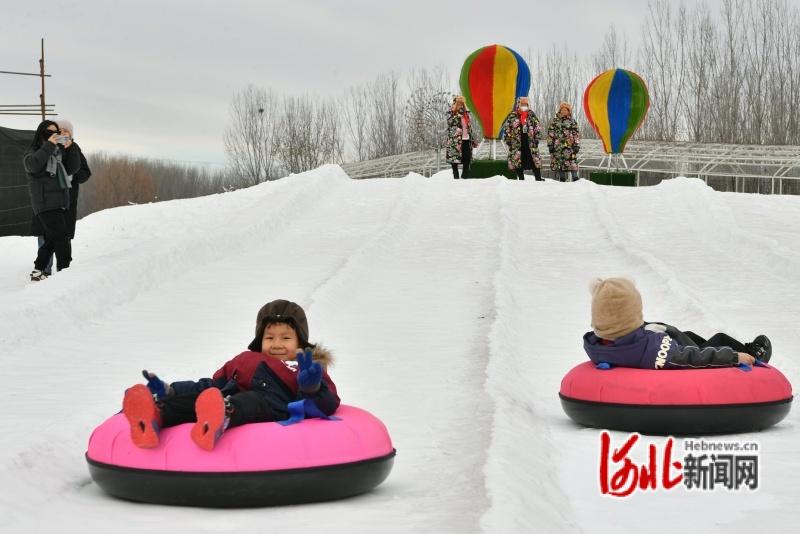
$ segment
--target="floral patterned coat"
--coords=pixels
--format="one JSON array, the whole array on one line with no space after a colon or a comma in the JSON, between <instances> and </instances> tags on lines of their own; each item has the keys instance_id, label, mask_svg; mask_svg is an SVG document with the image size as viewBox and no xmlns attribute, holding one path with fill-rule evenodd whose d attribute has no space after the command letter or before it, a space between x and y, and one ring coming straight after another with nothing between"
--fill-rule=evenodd
<instances>
[{"instance_id":1,"label":"floral patterned coat","mask_svg":"<svg viewBox=\"0 0 800 534\"><path fill-rule=\"evenodd\" d=\"M508 148L508 169L515 170L523 167L522 158L522 127L520 115L516 109L510 113L505 120L503 125L504 141ZM533 111L528 111L527 117L528 141L531 154L534 164L537 168L541 168L541 158L538 150L538 146L542 131L540 121Z\"/></svg>"},{"instance_id":2,"label":"floral patterned coat","mask_svg":"<svg viewBox=\"0 0 800 534\"><path fill-rule=\"evenodd\" d=\"M473 147L477 147L478 141L475 136L472 119L468 111L463 110L458 112L449 111L447 122L448 127L447 131L446 150L446 161L451 164L454 163L458 164L462 163L462 132L463 134L461 119L462 115L466 114L469 119L468 133Z\"/></svg>"},{"instance_id":3,"label":"floral patterned coat","mask_svg":"<svg viewBox=\"0 0 800 534\"><path fill-rule=\"evenodd\" d=\"M581 138L576 121L570 116L564 117L556 116L549 124L547 135L548 137L548 145L551 155L551 168L555 171L578 171L577 157L580 147L580 142Z\"/></svg>"}]
</instances>

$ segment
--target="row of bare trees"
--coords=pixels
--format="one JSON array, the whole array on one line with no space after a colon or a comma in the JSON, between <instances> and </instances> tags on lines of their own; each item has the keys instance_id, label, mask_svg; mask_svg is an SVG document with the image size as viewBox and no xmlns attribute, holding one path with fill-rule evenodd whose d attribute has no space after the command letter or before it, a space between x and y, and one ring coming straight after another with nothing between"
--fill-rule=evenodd
<instances>
[{"instance_id":1,"label":"row of bare trees","mask_svg":"<svg viewBox=\"0 0 800 534\"><path fill-rule=\"evenodd\" d=\"M132 204L138 204L201 196L235 189L245 186L236 176L229 172L220 170L214 171L204 168L167 161L132 157L123 155L111 155L102 152L89 154L88 159L92 174L91 179L81 186L78 202L78 216L82 217L91 213L109 208Z\"/></svg>"},{"instance_id":2,"label":"row of bare trees","mask_svg":"<svg viewBox=\"0 0 800 534\"><path fill-rule=\"evenodd\" d=\"M581 102L584 89L595 75L612 67L628 68L641 74L648 84L652 103L648 116L637 135L638 139L760 144L800 144L800 9L786 0L722 0L716 12L700 1L690 6L665 0L650 1L637 46L631 46L627 37L611 25L599 48L585 57L559 46L524 54L532 72L531 98L534 108L544 122L555 114L559 101L569 101L585 136L595 136L584 117ZM224 171L211 171L170 162L94 154L89 159L95 175L82 189L79 208L81 216L111 206L197 196L252 185L316 167L326 162L360 161L441 146L444 140L446 111L458 91L457 82L444 67L414 69L404 75L388 72L329 97L280 95L271 89L249 86L236 93L230 102L230 119L223 136L229 167Z\"/></svg>"},{"instance_id":3,"label":"row of bare trees","mask_svg":"<svg viewBox=\"0 0 800 534\"><path fill-rule=\"evenodd\" d=\"M627 38L611 26L599 50L589 57L581 58L567 49L555 47L534 57L528 50L527 58L534 74L532 92L537 110L553 110L560 99L580 104L584 88L595 75L615 66L637 71L647 82L651 100L648 116L637 135L639 139L666 141L689 141L709 143L778 144L800 144L800 9L786 0L721 0L719 12L713 12L705 3L699 2L690 7L666 0L656 0L649 3L638 46L631 48ZM586 136L595 136L583 119L582 106L576 105L574 110Z\"/></svg>"},{"instance_id":4,"label":"row of bare trees","mask_svg":"<svg viewBox=\"0 0 800 534\"><path fill-rule=\"evenodd\" d=\"M443 145L445 131L445 114L452 101L453 94L447 71L442 66L431 69L414 69L404 79L395 72L381 74L370 82L348 88L344 93L323 99L317 96L282 96L269 89L248 86L234 95L229 109L230 119L224 135L225 150L232 174L242 176L245 183L254 184L314 168L324 163L367 160Z\"/></svg>"},{"instance_id":5,"label":"row of bare trees","mask_svg":"<svg viewBox=\"0 0 800 534\"><path fill-rule=\"evenodd\" d=\"M648 84L651 100L649 114L638 135L641 139L673 141L680 140L709 143L775 144L800 144L800 9L786 0L722 0L718 12L713 12L702 2L690 7L665 0L649 2L647 15L642 24L641 42L634 52L629 51L626 37L620 37L612 26L601 49L592 59L593 72L597 73L615 66L626 66L640 73Z\"/></svg>"},{"instance_id":6,"label":"row of bare trees","mask_svg":"<svg viewBox=\"0 0 800 534\"><path fill-rule=\"evenodd\" d=\"M635 47L612 24L598 50L586 57L559 46L525 55L532 72L531 98L540 118L548 121L561 101L569 101L586 137L595 135L584 119L581 102L584 89L594 76L610 68L621 67L639 72L648 84L651 101L650 112L636 137L651 140L762 144L800 144L800 9L786 0L722 0L716 13L701 1L689 7L667 0L652 0L641 28L641 38ZM393 72L380 75L371 82L355 86L318 104L319 98L280 96L268 89L249 87L234 96L231 106L231 120L225 135L226 152L234 172L254 183L315 167L324 162L359 161L440 146L443 142L445 113L458 86L444 67L414 69L404 77Z\"/></svg>"}]
</instances>

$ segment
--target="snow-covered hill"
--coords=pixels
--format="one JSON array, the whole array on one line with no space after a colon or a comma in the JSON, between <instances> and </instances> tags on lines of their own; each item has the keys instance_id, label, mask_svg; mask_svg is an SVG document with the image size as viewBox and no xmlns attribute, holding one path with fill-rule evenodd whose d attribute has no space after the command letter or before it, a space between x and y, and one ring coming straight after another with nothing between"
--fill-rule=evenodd
<instances>
[{"instance_id":1,"label":"snow-covered hill","mask_svg":"<svg viewBox=\"0 0 800 534\"><path fill-rule=\"evenodd\" d=\"M241 191L196 199L120 208L94 214L78 222L73 267L41 283L27 282L36 247L33 238L0 238L0 429L0 514L3 532L271 532L633 532L645 528L649 532L793 532L800 517L800 460L797 453L799 411L766 432L724 438L761 444L761 488L756 492L648 492L621 501L600 495L598 485L599 431L574 426L562 412L557 395L562 375L585 358L580 341L589 324L589 278L625 274L635 277L645 300L645 317L707 334L720 330L745 339L767 332L775 347L773 361L795 385L800 378L796 352L800 311L800 198L716 193L697 180L675 179L650 188L607 188L588 183L518 182L501 179L454 181L446 171L429 179L413 174L403 179L352 181L337 166L326 167ZM139 505L109 498L90 481L83 456L91 429L120 407L122 393L147 368L170 380L207 376L250 342L257 308L275 297L295 300L307 309L312 339L332 347L338 359L331 371L344 402L367 408L385 421L398 451L393 473L374 493L339 502L256 510L208 510ZM645 439L662 446L664 438Z\"/></svg>"}]
</instances>

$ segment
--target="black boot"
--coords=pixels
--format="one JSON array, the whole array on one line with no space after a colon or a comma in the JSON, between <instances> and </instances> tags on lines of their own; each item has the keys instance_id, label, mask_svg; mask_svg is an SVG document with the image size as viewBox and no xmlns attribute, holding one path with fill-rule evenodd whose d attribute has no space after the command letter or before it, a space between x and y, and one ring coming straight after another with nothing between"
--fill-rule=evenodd
<instances>
[{"instance_id":1,"label":"black boot","mask_svg":"<svg viewBox=\"0 0 800 534\"><path fill-rule=\"evenodd\" d=\"M769 362L772 353L771 342L767 336L763 335L759 335L750 343L745 344L748 353L756 358L756 359L765 363Z\"/></svg>"}]
</instances>

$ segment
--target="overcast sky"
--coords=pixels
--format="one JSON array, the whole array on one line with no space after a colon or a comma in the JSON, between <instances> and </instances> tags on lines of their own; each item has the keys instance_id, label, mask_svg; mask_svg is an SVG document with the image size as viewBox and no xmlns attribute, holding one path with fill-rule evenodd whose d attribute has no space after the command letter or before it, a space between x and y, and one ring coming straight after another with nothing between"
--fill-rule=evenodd
<instances>
[{"instance_id":1,"label":"overcast sky","mask_svg":"<svg viewBox=\"0 0 800 534\"><path fill-rule=\"evenodd\" d=\"M17 0L3 3L0 19L0 70L38 72L40 38L45 37L48 102L54 103L60 116L74 121L77 139L86 152L104 151L199 162L224 162L223 134L232 93L251 83L286 93L321 95L333 94L393 69L403 74L413 67L446 66L454 81L466 56L479 47L495 43L504 44L520 52L546 50L553 45L565 46L582 56L596 52L612 22L635 48L647 9L646 0L497 1L383 0L298 0L270 1L142 0L122 2L107 0L74 0L54 2ZM0 104L29 104L38 102L39 78L0 74ZM40 118L0 115L0 126L34 130Z\"/></svg>"}]
</instances>

